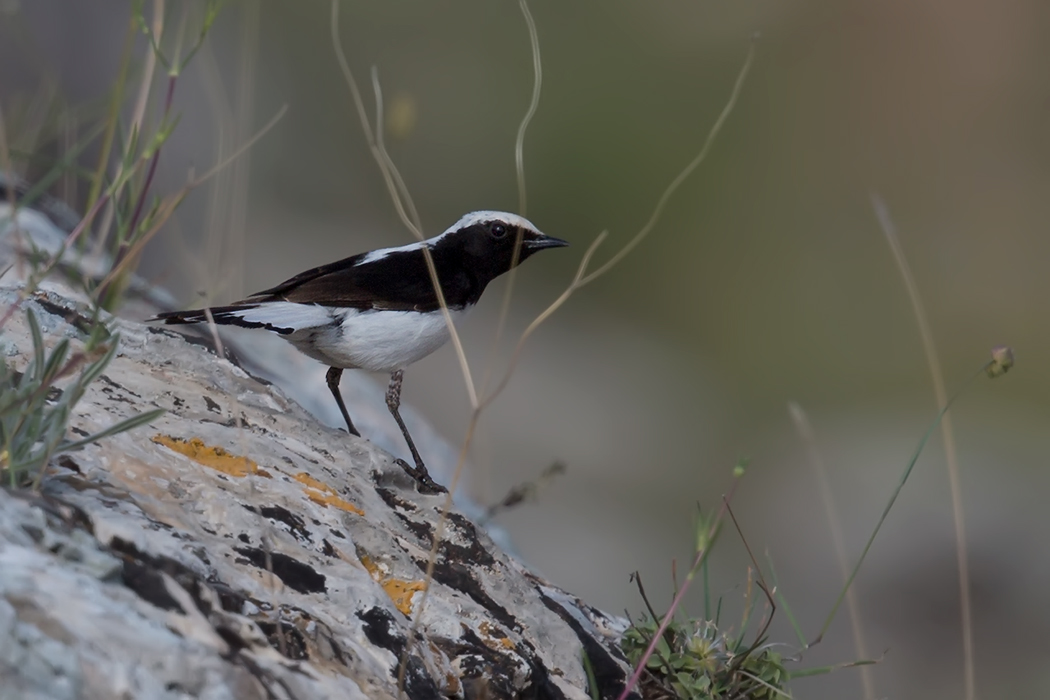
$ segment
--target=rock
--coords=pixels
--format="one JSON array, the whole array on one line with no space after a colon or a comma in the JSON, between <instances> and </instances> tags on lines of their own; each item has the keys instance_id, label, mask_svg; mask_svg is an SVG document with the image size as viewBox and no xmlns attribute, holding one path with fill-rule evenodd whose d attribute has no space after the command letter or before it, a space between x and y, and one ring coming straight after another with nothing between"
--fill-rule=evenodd
<instances>
[{"instance_id":1,"label":"rock","mask_svg":"<svg viewBox=\"0 0 1050 700\"><path fill-rule=\"evenodd\" d=\"M530 573L460 511L443 495L423 495L389 454L369 442L322 425L275 387L165 328L112 319L122 337L119 354L78 404L68 426L73 435L95 432L129 416L160 406L168 412L153 423L54 459L40 493L0 491L0 698L397 698L402 657L406 697L590 698L581 655L585 651L595 671L600 697L616 697L629 670L617 646L626 621L605 615ZM59 336L81 341L89 310L68 290L51 283L24 302L37 314L49 347ZM28 361L32 343L21 311L2 328L6 360L20 370ZM0 310L17 300L18 288L0 288ZM435 537L440 541L429 587L427 571Z\"/></svg>"}]
</instances>

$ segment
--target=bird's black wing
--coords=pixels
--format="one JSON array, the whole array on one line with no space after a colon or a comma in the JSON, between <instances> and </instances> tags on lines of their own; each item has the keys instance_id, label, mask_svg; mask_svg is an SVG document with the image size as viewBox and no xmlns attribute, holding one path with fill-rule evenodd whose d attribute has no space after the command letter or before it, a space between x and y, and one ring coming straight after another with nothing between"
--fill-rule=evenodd
<instances>
[{"instance_id":1,"label":"bird's black wing","mask_svg":"<svg viewBox=\"0 0 1050 700\"><path fill-rule=\"evenodd\" d=\"M237 303L257 303L261 301L276 301L280 300L295 301L288 296L320 286L330 286L332 282L343 280L342 284L348 284L353 288L353 267L367 254L359 254L335 262L313 268L300 273L273 287L251 294L249 298ZM325 279L329 281L327 285L316 281Z\"/></svg>"},{"instance_id":2,"label":"bird's black wing","mask_svg":"<svg viewBox=\"0 0 1050 700\"><path fill-rule=\"evenodd\" d=\"M377 259L361 262L367 254L361 254L303 272L276 286L253 295L239 303L250 304L271 301L284 301L333 307L392 310L431 311L438 309L439 305L422 251L416 250L392 251ZM469 285L469 277L453 267L440 264L438 272L448 305L454 307L463 305L459 288Z\"/></svg>"}]
</instances>

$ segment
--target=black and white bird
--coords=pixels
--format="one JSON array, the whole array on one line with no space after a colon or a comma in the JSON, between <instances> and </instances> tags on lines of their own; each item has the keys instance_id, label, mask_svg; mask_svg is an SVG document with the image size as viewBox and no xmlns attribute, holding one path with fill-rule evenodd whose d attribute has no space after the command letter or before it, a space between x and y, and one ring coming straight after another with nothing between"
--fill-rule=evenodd
<instances>
[{"instance_id":1,"label":"black and white bird","mask_svg":"<svg viewBox=\"0 0 1050 700\"><path fill-rule=\"evenodd\" d=\"M459 319L475 305L490 282L539 250L569 245L566 241L544 235L524 217L504 212L480 211L465 215L443 233L425 241L363 253L301 273L282 283L227 306L162 313L153 319L175 324L213 323L265 329L281 335L304 354L328 366L327 383L351 434L360 436L347 411L338 386L344 369L360 369L391 374L386 400L389 409L401 429L417 467L407 469L426 487L435 488L399 412L403 369L440 348L451 336L425 259L424 248L429 249L442 294L453 321Z\"/></svg>"}]
</instances>

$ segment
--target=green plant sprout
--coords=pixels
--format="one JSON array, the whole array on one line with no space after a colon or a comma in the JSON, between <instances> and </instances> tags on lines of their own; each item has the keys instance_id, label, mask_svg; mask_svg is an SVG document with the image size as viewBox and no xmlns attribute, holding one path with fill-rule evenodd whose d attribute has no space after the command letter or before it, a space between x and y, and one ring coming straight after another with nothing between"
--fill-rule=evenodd
<instances>
[{"instance_id":1,"label":"green plant sprout","mask_svg":"<svg viewBox=\"0 0 1050 700\"><path fill-rule=\"evenodd\" d=\"M116 355L120 334L111 333L105 324L97 318L92 319L91 331L82 350L71 352L69 340L64 338L47 351L39 324L32 309L26 308L26 320L32 337L33 357L24 373L15 370L0 357L0 481L14 489L31 483L37 488L52 457L151 422L164 413L164 409L155 409L128 418L100 431L77 440L68 440L67 427L74 410L90 384L98 378ZM60 387L60 382L71 380Z\"/></svg>"},{"instance_id":2,"label":"green plant sprout","mask_svg":"<svg viewBox=\"0 0 1050 700\"><path fill-rule=\"evenodd\" d=\"M12 155L26 162L43 159L35 152L10 151L0 110L0 161L8 187L14 230L18 231L18 208L33 205L59 177L69 174L89 180L85 214L67 229L69 233L56 251L43 252L28 235L24 262L29 268L15 300L0 312L1 329L35 293L43 279L57 269L63 271L90 296L92 312L83 349L74 352L66 338L47 350L36 315L28 308L24 315L32 338L32 360L21 373L0 357L0 482L14 488L31 484L38 487L51 460L58 455L150 422L163 413L160 409L145 412L75 441L67 437L68 424L76 405L115 356L120 339L100 317L102 310L118 307L146 243L163 227L187 194L245 151L282 116L284 110L245 145L202 176L191 179L177 192L161 197L150 192L161 152L180 120L171 108L178 78L204 42L221 9L221 0L175 6L173 22L161 2L152 3L153 15L148 21L145 0L133 1L120 66L103 116L91 125L51 163L47 171L15 196L19 184L10 160ZM136 98L128 121L123 115L133 60L133 39L138 30L147 36L148 47ZM71 251L85 252L108 255L109 265L96 280L66 265L65 256ZM168 74L163 99L152 129L146 119L154 74L159 64ZM102 137L97 165L89 173L78 167L77 159Z\"/></svg>"},{"instance_id":3,"label":"green plant sprout","mask_svg":"<svg viewBox=\"0 0 1050 700\"><path fill-rule=\"evenodd\" d=\"M735 638L724 632L711 620L685 622L671 621L660 635L653 653L646 661L640 687L645 699L666 699L713 700L732 697L764 699L790 696L784 687L790 676L782 657L771 644L762 644L756 648L744 647L742 635ZM660 626L656 618L644 617L626 631L620 645L631 665L638 665Z\"/></svg>"}]
</instances>

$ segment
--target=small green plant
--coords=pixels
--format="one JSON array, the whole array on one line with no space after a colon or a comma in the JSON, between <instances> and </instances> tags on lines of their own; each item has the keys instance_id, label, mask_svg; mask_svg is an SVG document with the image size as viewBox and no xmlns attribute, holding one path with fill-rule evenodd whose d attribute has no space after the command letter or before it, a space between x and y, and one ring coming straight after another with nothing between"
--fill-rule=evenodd
<instances>
[{"instance_id":1,"label":"small green plant","mask_svg":"<svg viewBox=\"0 0 1050 700\"><path fill-rule=\"evenodd\" d=\"M129 418L96 433L74 440L67 438L67 427L73 411L90 384L100 376L116 354L119 338L98 318L92 320L90 333L82 350L71 352L69 339L61 339L48 353L36 315L27 307L25 314L32 338L33 356L24 373L15 370L0 357L0 482L15 488L31 484L38 485L50 460L56 455L73 450L150 422L163 414L163 409L152 410Z\"/></svg>"},{"instance_id":2,"label":"small green plant","mask_svg":"<svg viewBox=\"0 0 1050 700\"><path fill-rule=\"evenodd\" d=\"M10 220L0 221L17 233L27 249L18 264L23 283L15 301L0 310L0 329L22 309L32 335L33 357L24 372L18 372L0 357L0 484L16 487L39 483L54 456L149 422L163 413L159 409L134 416L97 433L73 440L67 434L74 407L116 354L119 338L101 318L102 311L118 308L145 246L162 228L188 194L243 153L279 119L283 111L237 151L173 193L162 196L153 190L160 156L179 120L172 99L181 76L204 42L218 16L224 0L170 5L133 0L120 63L105 107L95 104L78 107L61 104L45 111L54 118L4 120L12 110L0 108L0 184L13 213ZM87 295L94 312L80 329L87 336L82 349L74 350L67 339L59 341L48 352L36 316L24 306L45 278L55 272L64 273L67 282ZM18 209L31 206L46 212L51 204L47 189L61 178L82 179L88 187L82 218L64 210L59 227L68 233L58 250L40 250L31 235L20 235ZM102 267L85 268L69 253L92 254ZM24 183L18 173L44 165L44 173ZM82 160L89 147L97 151L97 163L91 169ZM138 57L135 35L144 35L148 48ZM7 125L24 124L25 133L11 135ZM49 143L60 149L60 158L47 156ZM55 101L56 95L43 95L43 104Z\"/></svg>"},{"instance_id":3,"label":"small green plant","mask_svg":"<svg viewBox=\"0 0 1050 700\"><path fill-rule=\"evenodd\" d=\"M784 686L790 676L779 653L773 651L772 645L746 645L742 635L734 639L719 629L714 621L694 620L686 623L675 621L669 623L658 639L654 652L647 660L639 688L644 698L655 700L669 699L712 700L727 698L763 699L790 696ZM621 647L631 665L638 665L657 632L661 622L656 619L645 616L626 631L621 641Z\"/></svg>"},{"instance_id":4,"label":"small green plant","mask_svg":"<svg viewBox=\"0 0 1050 700\"><path fill-rule=\"evenodd\" d=\"M720 627L721 599L713 612L709 595L708 556L719 537L724 516L730 517L750 555L751 551L729 506L736 485L746 472L747 460L742 458L733 468L733 486L723 498L720 510L705 514L698 509L694 530L695 557L681 588L675 578L675 595L667 613L661 616L654 611L637 572L633 576L648 612L626 630L620 641L621 648L634 671L619 699L624 700L632 688L637 687L645 700L721 700L731 698L746 700L791 697L785 686L793 675L785 667L781 654L773 650L777 645L768 643L766 635L777 608L774 588L770 589L753 555L747 581L743 618L735 635ZM676 616L684 595L698 575L702 575L704 591L704 617L683 622ZM768 604L751 642L746 641L760 600L759 590Z\"/></svg>"}]
</instances>

